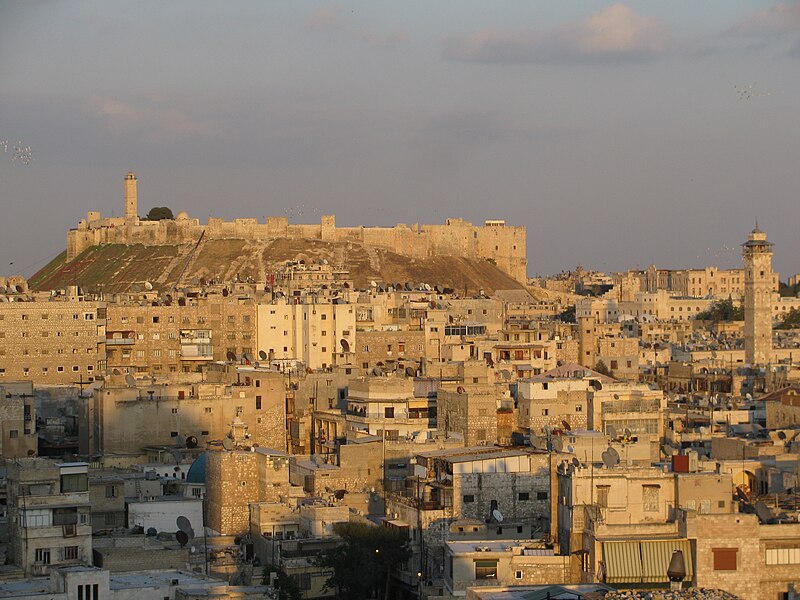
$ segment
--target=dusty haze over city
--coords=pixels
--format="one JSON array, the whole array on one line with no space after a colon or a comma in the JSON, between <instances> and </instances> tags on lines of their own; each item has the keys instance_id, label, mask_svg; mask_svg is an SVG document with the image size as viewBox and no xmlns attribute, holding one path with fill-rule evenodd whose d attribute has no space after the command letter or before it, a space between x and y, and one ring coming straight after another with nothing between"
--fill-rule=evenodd
<instances>
[{"instance_id":1,"label":"dusty haze over city","mask_svg":"<svg viewBox=\"0 0 800 600\"><path fill-rule=\"evenodd\" d=\"M192 2L0 2L0 142L0 207L0 275L30 275L65 247L65 232L91 209L119 217L125 172L138 175L140 214L155 206L168 206L198 218L288 216L292 223L317 222L322 214L335 214L339 225L442 223L446 217L462 217L477 224L493 218L528 227L529 275L551 273L576 266L614 271L654 263L661 267L740 266L740 244L756 219L776 245L774 267L784 277L797 271L799 202L800 4L749 0L645 2L574 1L444 2Z\"/></svg>"}]
</instances>

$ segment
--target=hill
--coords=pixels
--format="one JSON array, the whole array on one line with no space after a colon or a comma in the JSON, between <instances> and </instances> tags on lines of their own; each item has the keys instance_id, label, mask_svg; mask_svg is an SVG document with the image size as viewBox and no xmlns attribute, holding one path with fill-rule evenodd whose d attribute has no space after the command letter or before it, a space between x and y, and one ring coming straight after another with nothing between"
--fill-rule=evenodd
<instances>
[{"instance_id":1,"label":"hill","mask_svg":"<svg viewBox=\"0 0 800 600\"><path fill-rule=\"evenodd\" d=\"M32 290L62 289L70 285L77 285L88 291L102 290L109 293L139 290L145 282L150 282L155 289L168 289L175 285L182 286L197 284L203 279L266 281L268 275L280 269L287 260L304 260L309 263L320 259L347 268L357 288L368 287L371 281L391 283L400 282L424 283L449 287L463 293L474 294L483 289L488 295L498 289L522 289L520 284L487 260L447 256L438 256L421 259L403 256L390 251L353 242L327 242L316 240L280 238L271 240L215 239L201 242L196 249L194 244L158 245L153 246L117 244L90 247L68 263L63 252L30 279L29 284Z\"/></svg>"}]
</instances>

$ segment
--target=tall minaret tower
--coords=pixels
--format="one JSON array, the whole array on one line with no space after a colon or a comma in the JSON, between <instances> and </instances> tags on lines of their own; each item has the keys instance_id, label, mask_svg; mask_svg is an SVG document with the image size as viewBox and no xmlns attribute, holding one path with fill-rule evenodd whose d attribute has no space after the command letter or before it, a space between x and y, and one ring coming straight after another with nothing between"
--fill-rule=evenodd
<instances>
[{"instance_id":1,"label":"tall minaret tower","mask_svg":"<svg viewBox=\"0 0 800 600\"><path fill-rule=\"evenodd\" d=\"M138 217L137 180L133 172L128 172L128 173L125 179L125 218L136 220Z\"/></svg>"},{"instance_id":2,"label":"tall minaret tower","mask_svg":"<svg viewBox=\"0 0 800 600\"><path fill-rule=\"evenodd\" d=\"M744 315L745 323L745 363L752 365L765 365L770 363L772 356L772 309L773 279L772 268L773 244L767 241L766 234L757 227L748 235L748 241L742 244L745 273Z\"/></svg>"}]
</instances>

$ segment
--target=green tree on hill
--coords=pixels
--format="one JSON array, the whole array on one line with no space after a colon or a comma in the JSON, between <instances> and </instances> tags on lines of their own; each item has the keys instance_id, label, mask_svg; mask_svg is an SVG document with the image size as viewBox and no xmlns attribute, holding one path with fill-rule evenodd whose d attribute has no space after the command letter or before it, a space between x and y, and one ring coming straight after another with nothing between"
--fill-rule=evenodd
<instances>
[{"instance_id":1,"label":"green tree on hill","mask_svg":"<svg viewBox=\"0 0 800 600\"><path fill-rule=\"evenodd\" d=\"M172 211L169 207L152 207L146 216L145 220L153 221L166 220L173 220L174 218Z\"/></svg>"},{"instance_id":2,"label":"green tree on hill","mask_svg":"<svg viewBox=\"0 0 800 600\"><path fill-rule=\"evenodd\" d=\"M708 309L697 314L695 318L698 320L704 320L716 322L720 322L739 321L744 320L744 310L742 306L734 306L732 299L720 300L712 304Z\"/></svg>"}]
</instances>

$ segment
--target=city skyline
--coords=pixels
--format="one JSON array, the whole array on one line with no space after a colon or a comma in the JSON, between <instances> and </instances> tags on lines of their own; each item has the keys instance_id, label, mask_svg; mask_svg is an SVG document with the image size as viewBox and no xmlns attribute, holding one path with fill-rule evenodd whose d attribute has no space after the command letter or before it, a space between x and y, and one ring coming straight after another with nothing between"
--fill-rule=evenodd
<instances>
[{"instance_id":1,"label":"city skyline","mask_svg":"<svg viewBox=\"0 0 800 600\"><path fill-rule=\"evenodd\" d=\"M478 223L496 218L528 227L528 275L555 273L578 265L608 271L655 265L665 268L741 267L740 244L757 219L776 246L775 267L784 279L793 273L800 242L792 233L798 210L792 194L800 182L792 158L799 151L794 112L800 90L794 73L800 53L800 8L796 3L713 2L704 12L688 1L659 5L641 2L508 3L501 12L480 3L394 5L389 3L191 4L4 3L0 37L0 138L32 148L33 162L11 161L12 148L0 156L0 193L6 218L0 232L4 276L18 272L29 276L64 248L64 234L91 210L119 216L123 174L132 169L140 179L140 213L165 205L199 219L286 216L294 223L315 223L322 214L335 214L340 225L437 224L452 216Z\"/></svg>"}]
</instances>

